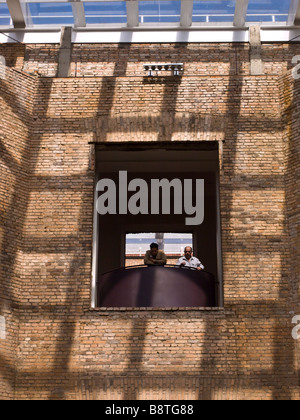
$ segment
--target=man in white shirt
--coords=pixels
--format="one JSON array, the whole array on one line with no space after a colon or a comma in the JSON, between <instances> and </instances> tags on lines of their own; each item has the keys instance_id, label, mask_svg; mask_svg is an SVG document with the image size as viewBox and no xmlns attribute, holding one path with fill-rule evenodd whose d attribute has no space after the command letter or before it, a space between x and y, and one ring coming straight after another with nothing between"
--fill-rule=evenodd
<instances>
[{"instance_id":1,"label":"man in white shirt","mask_svg":"<svg viewBox=\"0 0 300 420\"><path fill-rule=\"evenodd\" d=\"M193 256L193 251L191 247L189 246L187 246L184 251L184 257L179 258L177 265L181 266L182 267L189 267L194 268L200 271L203 270L204 270L204 266L202 264L199 259Z\"/></svg>"}]
</instances>

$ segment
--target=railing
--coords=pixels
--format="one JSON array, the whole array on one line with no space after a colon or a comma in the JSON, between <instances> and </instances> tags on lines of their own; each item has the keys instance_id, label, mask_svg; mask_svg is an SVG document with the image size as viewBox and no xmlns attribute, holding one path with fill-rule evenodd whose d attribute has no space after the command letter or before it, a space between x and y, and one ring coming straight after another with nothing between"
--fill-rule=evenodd
<instances>
[{"instance_id":1,"label":"railing","mask_svg":"<svg viewBox=\"0 0 300 420\"><path fill-rule=\"evenodd\" d=\"M125 267L100 275L97 287L97 307L112 307L116 308L123 307L153 307L157 308L174 307L216 307L216 290L217 284L213 275L205 271L201 271L188 267L181 267L172 265L160 266L148 266L143 265L139 266Z\"/></svg>"},{"instance_id":2,"label":"railing","mask_svg":"<svg viewBox=\"0 0 300 420\"><path fill-rule=\"evenodd\" d=\"M104 275L118 271L123 270L133 269L140 268L146 268L150 266L145 264L144 264L140 264L138 265L134 265L130 266L120 267L116 269L103 273L101 274ZM197 268L194 267L182 266L175 264L167 264L163 265L151 265L150 267L156 266L157 267L167 267L179 269L188 269L194 271L198 271ZM205 270L201 270L204 272L211 274Z\"/></svg>"}]
</instances>

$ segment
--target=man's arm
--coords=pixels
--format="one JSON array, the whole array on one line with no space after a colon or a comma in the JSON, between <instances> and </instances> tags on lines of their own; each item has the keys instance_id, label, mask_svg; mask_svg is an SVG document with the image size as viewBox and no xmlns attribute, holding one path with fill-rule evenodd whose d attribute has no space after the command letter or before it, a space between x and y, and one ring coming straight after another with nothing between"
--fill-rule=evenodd
<instances>
[{"instance_id":1,"label":"man's arm","mask_svg":"<svg viewBox=\"0 0 300 420\"><path fill-rule=\"evenodd\" d=\"M151 260L151 255L149 251L147 251L144 258L144 264L147 265L154 265L154 263L152 259Z\"/></svg>"},{"instance_id":2,"label":"man's arm","mask_svg":"<svg viewBox=\"0 0 300 420\"><path fill-rule=\"evenodd\" d=\"M204 270L205 267L203 265L200 261L201 260L197 259L197 269L200 270Z\"/></svg>"},{"instance_id":3,"label":"man's arm","mask_svg":"<svg viewBox=\"0 0 300 420\"><path fill-rule=\"evenodd\" d=\"M162 251L161 251L158 256L159 257L155 259L154 264L157 265L166 265L167 261L167 258L164 252Z\"/></svg>"},{"instance_id":4,"label":"man's arm","mask_svg":"<svg viewBox=\"0 0 300 420\"><path fill-rule=\"evenodd\" d=\"M179 258L176 264L176 265L180 266L182 263L182 258Z\"/></svg>"},{"instance_id":5,"label":"man's arm","mask_svg":"<svg viewBox=\"0 0 300 420\"><path fill-rule=\"evenodd\" d=\"M181 266L181 267L187 264L185 263L187 262L185 262L183 257L179 258L176 265Z\"/></svg>"}]
</instances>

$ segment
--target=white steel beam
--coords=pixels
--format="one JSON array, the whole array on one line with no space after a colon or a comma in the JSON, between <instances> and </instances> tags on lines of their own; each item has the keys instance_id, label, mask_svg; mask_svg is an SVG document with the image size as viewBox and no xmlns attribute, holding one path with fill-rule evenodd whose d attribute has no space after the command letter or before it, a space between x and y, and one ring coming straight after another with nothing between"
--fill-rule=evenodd
<instances>
[{"instance_id":1,"label":"white steel beam","mask_svg":"<svg viewBox=\"0 0 300 420\"><path fill-rule=\"evenodd\" d=\"M25 5L21 4L20 0L7 0L7 4L13 24L15 28L25 28L26 26Z\"/></svg>"},{"instance_id":2,"label":"white steel beam","mask_svg":"<svg viewBox=\"0 0 300 420\"><path fill-rule=\"evenodd\" d=\"M234 26L238 27L242 27L245 26L246 19L248 7L248 1L250 0L237 0L236 3L235 13L234 20Z\"/></svg>"},{"instance_id":3,"label":"white steel beam","mask_svg":"<svg viewBox=\"0 0 300 420\"><path fill-rule=\"evenodd\" d=\"M288 26L299 25L300 25L300 0L291 0L291 1L288 18L287 23Z\"/></svg>"},{"instance_id":4,"label":"white steel beam","mask_svg":"<svg viewBox=\"0 0 300 420\"><path fill-rule=\"evenodd\" d=\"M84 6L81 0L74 0L76 1L72 1L72 8L74 19L74 25L76 28L85 27L86 27L86 20Z\"/></svg>"},{"instance_id":5,"label":"white steel beam","mask_svg":"<svg viewBox=\"0 0 300 420\"><path fill-rule=\"evenodd\" d=\"M139 26L139 7L138 0L128 0L130 1L126 1L127 19L127 26L130 27L135 27Z\"/></svg>"},{"instance_id":6,"label":"white steel beam","mask_svg":"<svg viewBox=\"0 0 300 420\"><path fill-rule=\"evenodd\" d=\"M189 27L192 25L193 5L193 0L181 0L181 11L180 22L180 26L185 27Z\"/></svg>"}]
</instances>

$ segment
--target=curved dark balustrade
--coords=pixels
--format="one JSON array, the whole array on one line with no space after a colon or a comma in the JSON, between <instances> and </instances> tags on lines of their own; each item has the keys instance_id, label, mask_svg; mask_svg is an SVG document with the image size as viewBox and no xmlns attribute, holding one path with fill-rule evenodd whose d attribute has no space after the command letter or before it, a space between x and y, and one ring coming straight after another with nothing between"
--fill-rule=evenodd
<instances>
[{"instance_id":1,"label":"curved dark balustrade","mask_svg":"<svg viewBox=\"0 0 300 420\"><path fill-rule=\"evenodd\" d=\"M171 307L216 307L215 290L215 280L213 275L205 271L199 271L192 269L169 266L159 266L139 267L123 268L101 275L98 284L98 307L156 307L160 308Z\"/></svg>"}]
</instances>

